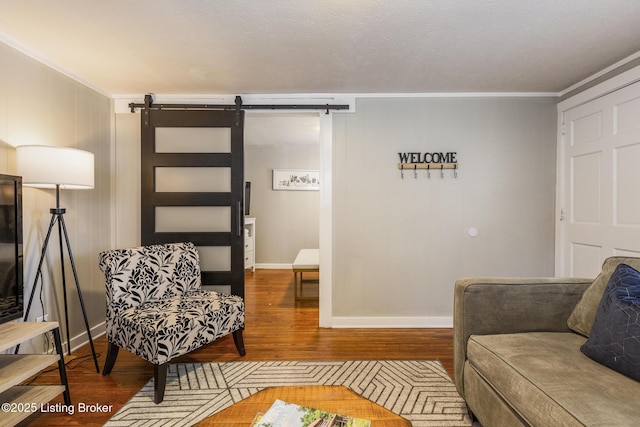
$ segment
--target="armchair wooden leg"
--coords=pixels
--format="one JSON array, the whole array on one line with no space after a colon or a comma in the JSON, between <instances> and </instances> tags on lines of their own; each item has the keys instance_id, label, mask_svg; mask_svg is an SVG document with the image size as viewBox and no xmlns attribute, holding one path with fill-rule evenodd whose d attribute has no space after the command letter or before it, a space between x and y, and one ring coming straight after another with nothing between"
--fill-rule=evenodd
<instances>
[{"instance_id":1,"label":"armchair wooden leg","mask_svg":"<svg viewBox=\"0 0 640 427\"><path fill-rule=\"evenodd\" d=\"M246 356L246 351L244 345L243 337L242 333L243 331L244 330L241 329L237 330L232 333L235 345L239 354L242 356Z\"/></svg>"},{"instance_id":2,"label":"armchair wooden leg","mask_svg":"<svg viewBox=\"0 0 640 427\"><path fill-rule=\"evenodd\" d=\"M109 375L114 365L117 358L119 347L111 342L108 342L108 346L106 358L105 363L102 374L104 376Z\"/></svg>"},{"instance_id":3,"label":"armchair wooden leg","mask_svg":"<svg viewBox=\"0 0 640 427\"><path fill-rule=\"evenodd\" d=\"M169 364L167 363L158 365L154 365L154 401L157 405L163 401L166 383L167 373L168 368Z\"/></svg>"}]
</instances>

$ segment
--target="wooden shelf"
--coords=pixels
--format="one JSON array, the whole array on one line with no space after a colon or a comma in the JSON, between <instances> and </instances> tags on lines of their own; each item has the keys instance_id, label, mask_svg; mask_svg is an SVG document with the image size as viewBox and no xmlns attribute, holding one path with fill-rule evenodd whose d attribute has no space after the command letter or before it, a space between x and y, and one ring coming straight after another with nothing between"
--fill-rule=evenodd
<instances>
[{"instance_id":1,"label":"wooden shelf","mask_svg":"<svg viewBox=\"0 0 640 427\"><path fill-rule=\"evenodd\" d=\"M59 361L59 357L57 354L51 355L29 355L21 354L17 355L0 355L0 394L14 385L18 384L36 374L42 370Z\"/></svg>"},{"instance_id":2,"label":"wooden shelf","mask_svg":"<svg viewBox=\"0 0 640 427\"><path fill-rule=\"evenodd\" d=\"M0 325L0 352L15 346L30 339L50 331L58 327L58 322L8 322Z\"/></svg>"},{"instance_id":3,"label":"wooden shelf","mask_svg":"<svg viewBox=\"0 0 640 427\"><path fill-rule=\"evenodd\" d=\"M2 412L2 419L0 425L5 426L14 426L34 413L40 411L41 405L46 403L65 391L65 385L39 385L37 386L13 386L8 390L0 394L0 401L14 404L23 405L21 409L28 409L12 412Z\"/></svg>"},{"instance_id":4,"label":"wooden shelf","mask_svg":"<svg viewBox=\"0 0 640 427\"><path fill-rule=\"evenodd\" d=\"M41 405L47 403L61 393L64 394L65 405L71 404L59 332L59 326L57 322L9 322L0 325L0 351L5 351L33 338L51 331L54 335L57 354L0 354L0 402L14 404L16 411L3 411L0 426L13 426L41 409ZM19 384L57 362L60 375L60 384L30 386Z\"/></svg>"}]
</instances>

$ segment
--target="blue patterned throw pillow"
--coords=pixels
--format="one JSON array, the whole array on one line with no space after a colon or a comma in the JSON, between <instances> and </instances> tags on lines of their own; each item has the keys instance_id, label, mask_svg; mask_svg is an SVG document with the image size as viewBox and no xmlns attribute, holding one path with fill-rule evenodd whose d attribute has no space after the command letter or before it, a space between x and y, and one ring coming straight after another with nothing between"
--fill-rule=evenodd
<instances>
[{"instance_id":1,"label":"blue patterned throw pillow","mask_svg":"<svg viewBox=\"0 0 640 427\"><path fill-rule=\"evenodd\" d=\"M590 358L616 371L640 381L640 272L625 264L620 264L613 273L601 299L589 337L588 341L581 347L581 351Z\"/></svg>"}]
</instances>

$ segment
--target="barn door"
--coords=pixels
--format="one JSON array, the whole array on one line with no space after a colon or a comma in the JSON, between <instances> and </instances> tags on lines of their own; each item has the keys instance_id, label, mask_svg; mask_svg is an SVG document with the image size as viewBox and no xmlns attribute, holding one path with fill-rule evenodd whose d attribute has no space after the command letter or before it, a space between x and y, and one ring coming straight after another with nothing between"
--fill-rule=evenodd
<instances>
[{"instance_id":1,"label":"barn door","mask_svg":"<svg viewBox=\"0 0 640 427\"><path fill-rule=\"evenodd\" d=\"M142 245L187 241L193 242L199 249L203 285L244 297L244 214L243 203L244 185L243 162L243 139L244 111L170 109L154 108L148 94L141 115L141 239Z\"/></svg>"}]
</instances>

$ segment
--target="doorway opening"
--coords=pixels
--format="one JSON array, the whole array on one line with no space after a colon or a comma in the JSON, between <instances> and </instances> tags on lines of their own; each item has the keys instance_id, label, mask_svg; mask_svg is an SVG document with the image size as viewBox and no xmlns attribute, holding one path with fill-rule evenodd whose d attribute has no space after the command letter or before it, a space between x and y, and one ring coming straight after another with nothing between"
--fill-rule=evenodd
<instances>
[{"instance_id":1,"label":"doorway opening","mask_svg":"<svg viewBox=\"0 0 640 427\"><path fill-rule=\"evenodd\" d=\"M247 112L245 124L245 181L251 182L251 197L249 217L255 218L255 255L258 268L269 269L289 269L300 249L318 249L320 245L320 192L324 190L320 181L319 191L315 185L321 174L320 114L316 112ZM305 283L302 287L312 295L319 296L319 286ZM285 185L281 180L289 180Z\"/></svg>"}]
</instances>

